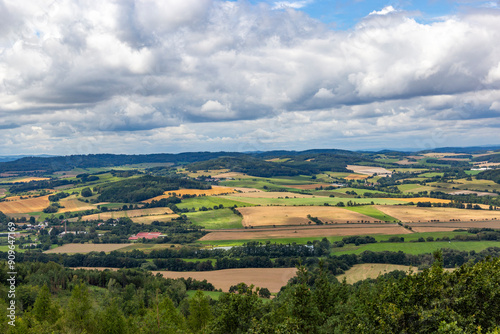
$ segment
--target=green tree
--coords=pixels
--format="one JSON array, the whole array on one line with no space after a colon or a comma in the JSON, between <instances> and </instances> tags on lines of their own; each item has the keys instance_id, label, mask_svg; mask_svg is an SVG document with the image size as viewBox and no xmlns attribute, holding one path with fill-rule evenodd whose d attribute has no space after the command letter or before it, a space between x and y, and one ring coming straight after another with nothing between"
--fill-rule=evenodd
<instances>
[{"instance_id":1,"label":"green tree","mask_svg":"<svg viewBox=\"0 0 500 334\"><path fill-rule=\"evenodd\" d=\"M42 322L46 321L51 324L55 323L59 317L60 314L59 309L51 300L51 295L49 289L47 285L43 285L37 297L31 312L33 316L37 321Z\"/></svg>"},{"instance_id":2,"label":"green tree","mask_svg":"<svg viewBox=\"0 0 500 334\"><path fill-rule=\"evenodd\" d=\"M89 187L85 187L87 188L82 189L81 194L82 197L88 197L92 196L92 191Z\"/></svg>"},{"instance_id":3,"label":"green tree","mask_svg":"<svg viewBox=\"0 0 500 334\"><path fill-rule=\"evenodd\" d=\"M191 330L196 333L202 332L212 317L210 306L208 299L202 291L198 290L193 297L189 301L189 311L188 324Z\"/></svg>"}]
</instances>

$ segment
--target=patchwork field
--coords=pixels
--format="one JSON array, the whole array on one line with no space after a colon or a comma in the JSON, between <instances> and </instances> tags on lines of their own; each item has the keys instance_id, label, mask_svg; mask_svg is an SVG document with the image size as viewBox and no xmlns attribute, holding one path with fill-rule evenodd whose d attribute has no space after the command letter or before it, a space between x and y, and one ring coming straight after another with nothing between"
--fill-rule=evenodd
<instances>
[{"instance_id":1,"label":"patchwork field","mask_svg":"<svg viewBox=\"0 0 500 334\"><path fill-rule=\"evenodd\" d=\"M49 178L41 177L24 177L26 178L16 179L9 182L12 183L27 183L31 181L40 181L49 180Z\"/></svg>"},{"instance_id":2,"label":"patchwork field","mask_svg":"<svg viewBox=\"0 0 500 334\"><path fill-rule=\"evenodd\" d=\"M122 217L128 217L130 218L148 216L152 216L154 220L159 218L154 216L165 215L169 215L174 213L170 208L163 207L161 208L155 208L141 209L118 211L111 211L94 214L90 215L82 216L82 220L97 220L101 219L103 220L114 219L118 219Z\"/></svg>"},{"instance_id":3,"label":"patchwork field","mask_svg":"<svg viewBox=\"0 0 500 334\"><path fill-rule=\"evenodd\" d=\"M336 276L336 277L341 283L345 277L346 283L351 284L370 278L374 279L381 275L397 270L408 272L412 271L417 273L417 268L409 266L388 264L382 264L367 263L355 265L348 270L343 274Z\"/></svg>"},{"instance_id":4,"label":"patchwork field","mask_svg":"<svg viewBox=\"0 0 500 334\"><path fill-rule=\"evenodd\" d=\"M212 186L212 189L184 189L174 190L166 192L162 195L154 197L149 199L142 202L149 203L154 200L159 200L163 198L167 198L175 194L177 196L188 195L205 196L209 196L225 194L231 194L237 192L233 187Z\"/></svg>"},{"instance_id":5,"label":"patchwork field","mask_svg":"<svg viewBox=\"0 0 500 334\"><path fill-rule=\"evenodd\" d=\"M381 175L379 174L388 175L392 174L392 172L386 169L381 167L365 166L351 165L347 165L346 169L351 170L355 173L362 174L363 174L371 176L376 173L376 174Z\"/></svg>"},{"instance_id":6,"label":"patchwork field","mask_svg":"<svg viewBox=\"0 0 500 334\"><path fill-rule=\"evenodd\" d=\"M41 211L49 205L48 195L39 197L24 199L19 199L12 201L0 202L0 211L6 214L13 213L20 213L37 212Z\"/></svg>"},{"instance_id":7,"label":"patchwork field","mask_svg":"<svg viewBox=\"0 0 500 334\"><path fill-rule=\"evenodd\" d=\"M103 251L105 252L109 252L123 248L124 248L133 244L65 244L65 245L52 249L46 251L43 253L80 253L99 252Z\"/></svg>"},{"instance_id":8,"label":"patchwork field","mask_svg":"<svg viewBox=\"0 0 500 334\"><path fill-rule=\"evenodd\" d=\"M203 211L199 212L187 213L186 214L190 221L197 225L202 226L207 229L217 229L238 228L242 228L242 218L234 213L229 209L217 209L219 210Z\"/></svg>"},{"instance_id":9,"label":"patchwork field","mask_svg":"<svg viewBox=\"0 0 500 334\"><path fill-rule=\"evenodd\" d=\"M444 221L448 222L452 220L468 221L473 220L483 220L500 219L500 211L486 210L472 210L449 208L438 208L434 207L430 208L406 206L382 205L377 205L376 208L381 211L404 222L415 222Z\"/></svg>"},{"instance_id":10,"label":"patchwork field","mask_svg":"<svg viewBox=\"0 0 500 334\"><path fill-rule=\"evenodd\" d=\"M201 238L200 241L233 240L275 239L294 238L343 236L358 235L372 235L381 234L385 235L408 234L412 232L405 228L396 224L352 224L348 227L344 226L339 226L317 227L313 226L309 227L299 226L296 228L282 229L278 228L262 229L249 229L237 231L219 231L210 233Z\"/></svg>"}]
</instances>

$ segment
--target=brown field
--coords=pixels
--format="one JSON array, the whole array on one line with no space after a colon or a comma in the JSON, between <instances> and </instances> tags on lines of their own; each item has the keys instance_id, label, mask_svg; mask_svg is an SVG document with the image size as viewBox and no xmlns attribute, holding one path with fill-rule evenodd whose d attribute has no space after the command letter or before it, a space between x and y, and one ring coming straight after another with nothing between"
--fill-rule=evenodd
<instances>
[{"instance_id":1,"label":"brown field","mask_svg":"<svg viewBox=\"0 0 500 334\"><path fill-rule=\"evenodd\" d=\"M212 186L212 189L183 189L168 191L161 195L144 201L142 202L149 203L154 200L159 200L163 198L167 198L174 194L178 196L187 195L193 195L202 196L204 195L209 196L225 194L232 194L237 192L232 187Z\"/></svg>"},{"instance_id":2,"label":"brown field","mask_svg":"<svg viewBox=\"0 0 500 334\"><path fill-rule=\"evenodd\" d=\"M345 277L346 283L351 284L370 278L374 279L381 275L397 270L408 272L417 272L417 268L403 265L383 264L366 263L364 264L359 264L355 265L345 272L344 274L338 275L336 277L341 283Z\"/></svg>"},{"instance_id":3,"label":"brown field","mask_svg":"<svg viewBox=\"0 0 500 334\"><path fill-rule=\"evenodd\" d=\"M349 175L345 177L344 178L344 179L349 180L357 180L366 179L370 177L369 175L352 174Z\"/></svg>"},{"instance_id":4,"label":"brown field","mask_svg":"<svg viewBox=\"0 0 500 334\"><path fill-rule=\"evenodd\" d=\"M400 165L407 165L416 164L419 162L413 161L409 161L408 159L405 159L395 162Z\"/></svg>"},{"instance_id":5,"label":"brown field","mask_svg":"<svg viewBox=\"0 0 500 334\"><path fill-rule=\"evenodd\" d=\"M173 279L182 278L186 279L190 277L197 280L206 280L214 285L215 289L221 289L225 292L228 292L231 286L243 282L249 285L253 284L255 287L268 288L273 293L279 292L282 286L286 285L289 280L296 275L297 268L245 268L241 269L230 269L196 272L197 271L186 272L164 271L152 271L153 275L160 274L164 277ZM91 267L78 267L72 269L99 270L106 270L117 271L119 268Z\"/></svg>"},{"instance_id":6,"label":"brown field","mask_svg":"<svg viewBox=\"0 0 500 334\"><path fill-rule=\"evenodd\" d=\"M272 239L288 238L309 237L349 236L354 235L366 235L381 234L385 235L402 234L408 234L412 232L405 228L396 224L351 224L347 227L335 227L335 225L328 225L328 227L301 227L285 229L276 228L270 229L261 229L255 230L251 229L235 231L218 231L209 233L200 239L202 241L239 240Z\"/></svg>"},{"instance_id":7,"label":"brown field","mask_svg":"<svg viewBox=\"0 0 500 334\"><path fill-rule=\"evenodd\" d=\"M309 213L312 217L317 217L324 222L342 223L351 222L349 223L360 222L373 222L378 221L371 217L355 212L337 207L319 206L299 206L295 207L289 206L268 206L264 207L245 207L236 209L243 215L242 223L244 227L254 226L287 225L307 225L310 220L306 217Z\"/></svg>"},{"instance_id":8,"label":"brown field","mask_svg":"<svg viewBox=\"0 0 500 334\"><path fill-rule=\"evenodd\" d=\"M235 172L226 172L228 173L223 173L215 175L212 177L221 179L224 178L232 178L237 179L248 178L252 177L248 175L243 173Z\"/></svg>"},{"instance_id":9,"label":"brown field","mask_svg":"<svg viewBox=\"0 0 500 334\"><path fill-rule=\"evenodd\" d=\"M321 183L315 183L317 184L312 184L294 185L284 185L284 187L292 188L296 189L305 190L313 190L322 186L323 188L325 187L332 186L337 187L339 186L335 184Z\"/></svg>"},{"instance_id":10,"label":"brown field","mask_svg":"<svg viewBox=\"0 0 500 334\"><path fill-rule=\"evenodd\" d=\"M296 275L297 268L245 268L241 269L229 269L212 271L196 272L184 272L162 271L152 271L153 275L159 273L166 278L187 278L191 277L197 280L206 280L214 285L215 289L221 289L225 292L228 292L231 286L243 282L250 286L252 284L257 287L267 288L274 293L279 292L282 286L286 285L289 280Z\"/></svg>"},{"instance_id":11,"label":"brown field","mask_svg":"<svg viewBox=\"0 0 500 334\"><path fill-rule=\"evenodd\" d=\"M156 216L168 214L173 214L173 211L169 208L149 208L147 209L141 209L118 211L109 211L96 214L82 216L82 220L96 220L103 219L101 220L113 219L117 219L123 217L127 217L132 218L146 216Z\"/></svg>"},{"instance_id":12,"label":"brown field","mask_svg":"<svg viewBox=\"0 0 500 334\"><path fill-rule=\"evenodd\" d=\"M80 201L74 196L70 196L68 197L60 200L59 203L65 208L60 208L58 212L70 212L88 210L96 209L96 205Z\"/></svg>"},{"instance_id":13,"label":"brown field","mask_svg":"<svg viewBox=\"0 0 500 334\"><path fill-rule=\"evenodd\" d=\"M365 166L351 165L347 165L346 169L351 170L355 173L362 174L363 174L371 176L376 173L379 175L382 174L392 174L392 172L386 169L381 167Z\"/></svg>"},{"instance_id":14,"label":"brown field","mask_svg":"<svg viewBox=\"0 0 500 334\"><path fill-rule=\"evenodd\" d=\"M134 217L130 219L135 223L144 224L150 224L154 221L161 221L165 222L169 221L174 218L178 218L180 216L176 214L165 214L161 215L156 215L148 216Z\"/></svg>"},{"instance_id":15,"label":"brown field","mask_svg":"<svg viewBox=\"0 0 500 334\"><path fill-rule=\"evenodd\" d=\"M419 232L450 231L457 229L482 228L489 228L500 229L500 220L489 220L487 221L470 221L466 222L460 221L461 222L438 223L412 223L411 226L414 232Z\"/></svg>"},{"instance_id":16,"label":"brown field","mask_svg":"<svg viewBox=\"0 0 500 334\"><path fill-rule=\"evenodd\" d=\"M8 189L2 188L0 188L0 196L4 196L6 194L7 190Z\"/></svg>"},{"instance_id":17,"label":"brown field","mask_svg":"<svg viewBox=\"0 0 500 334\"><path fill-rule=\"evenodd\" d=\"M4 202L0 202L0 211L6 214L11 213L20 213L37 212L41 211L49 205L48 195L37 197L38 198L19 199L12 201Z\"/></svg>"},{"instance_id":18,"label":"brown field","mask_svg":"<svg viewBox=\"0 0 500 334\"><path fill-rule=\"evenodd\" d=\"M263 192L262 190L255 188L250 188L236 187L232 187L235 191L243 193L258 192Z\"/></svg>"},{"instance_id":19,"label":"brown field","mask_svg":"<svg viewBox=\"0 0 500 334\"><path fill-rule=\"evenodd\" d=\"M231 196L237 197L258 198L283 198L287 196L290 198L310 198L313 196L311 195L307 195L289 192L249 192L245 193L240 193L234 194Z\"/></svg>"},{"instance_id":20,"label":"brown field","mask_svg":"<svg viewBox=\"0 0 500 334\"><path fill-rule=\"evenodd\" d=\"M43 253L87 253L95 251L98 252L104 251L105 252L109 252L123 248L133 244L65 244L65 245L52 249L46 251Z\"/></svg>"},{"instance_id":21,"label":"brown field","mask_svg":"<svg viewBox=\"0 0 500 334\"><path fill-rule=\"evenodd\" d=\"M213 177L216 175L229 172L229 169L219 169L215 170L199 170L195 172L183 171L181 172L187 173L188 176L194 178L196 178L202 176L209 176L209 175Z\"/></svg>"},{"instance_id":22,"label":"brown field","mask_svg":"<svg viewBox=\"0 0 500 334\"><path fill-rule=\"evenodd\" d=\"M397 200L405 202L412 202L416 203L421 202L440 203L449 203L452 201L450 200L444 199L440 199L425 197L413 197L411 198L384 198L386 199Z\"/></svg>"},{"instance_id":23,"label":"brown field","mask_svg":"<svg viewBox=\"0 0 500 334\"><path fill-rule=\"evenodd\" d=\"M391 205L375 205L374 207L383 212L404 222L428 222L432 220L445 221L449 222L451 220L469 221L474 220L490 220L494 218L500 219L500 211L480 210L470 210L450 208L439 208L435 207L431 208L405 206Z\"/></svg>"}]
</instances>

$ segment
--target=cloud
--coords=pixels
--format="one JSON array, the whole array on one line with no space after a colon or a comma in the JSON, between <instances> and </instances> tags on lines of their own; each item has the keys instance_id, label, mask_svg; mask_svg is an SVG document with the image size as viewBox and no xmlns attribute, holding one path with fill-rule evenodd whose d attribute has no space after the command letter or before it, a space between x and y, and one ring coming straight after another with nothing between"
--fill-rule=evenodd
<instances>
[{"instance_id":1,"label":"cloud","mask_svg":"<svg viewBox=\"0 0 500 334\"><path fill-rule=\"evenodd\" d=\"M476 145L496 137L490 127L495 127L500 95L500 9L468 11L423 24L415 20L411 13L389 7L370 13L349 31L333 30L293 8L308 5L308 1L278 2L273 5L208 0L198 1L151 1L125 0L94 3L34 1L22 6L13 0L0 2L0 56L0 132L9 144L3 152L53 153L89 150L117 152L127 148L134 152L189 149L197 150L198 145L215 150L252 146L271 149L295 145L304 147L361 146L365 144L385 146L399 136L398 144L410 139L409 146L432 133L439 123L443 138L467 140L469 132ZM171 146L166 145L160 134L177 132ZM484 140L476 136L478 126L484 127ZM37 140L37 146L24 145L21 140ZM343 135L357 138L350 142L343 139ZM463 132L462 137L454 137L457 129ZM127 146L117 139L127 137Z\"/></svg>"}]
</instances>

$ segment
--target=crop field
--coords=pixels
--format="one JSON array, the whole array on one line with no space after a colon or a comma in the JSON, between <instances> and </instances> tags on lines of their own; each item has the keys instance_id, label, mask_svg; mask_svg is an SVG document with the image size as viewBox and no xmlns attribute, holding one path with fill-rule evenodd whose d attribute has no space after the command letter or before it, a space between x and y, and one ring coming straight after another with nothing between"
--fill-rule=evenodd
<instances>
[{"instance_id":1,"label":"crop field","mask_svg":"<svg viewBox=\"0 0 500 334\"><path fill-rule=\"evenodd\" d=\"M459 191L455 191L448 193L451 195L462 195L475 194L478 196L498 196L498 194L489 192L482 192L465 190L461 190Z\"/></svg>"},{"instance_id":2,"label":"crop field","mask_svg":"<svg viewBox=\"0 0 500 334\"><path fill-rule=\"evenodd\" d=\"M109 211L90 215L82 216L82 220L97 220L101 219L103 220L114 219L118 219L122 217L128 217L130 218L148 216L156 216L160 215L173 214L173 212L170 208L163 207L159 208L155 208L141 209L118 211Z\"/></svg>"},{"instance_id":3,"label":"crop field","mask_svg":"<svg viewBox=\"0 0 500 334\"><path fill-rule=\"evenodd\" d=\"M262 191L258 192L254 192L238 193L230 196L238 197L253 198L287 198L285 197L292 198L310 198L314 197L312 195L295 193L289 192L265 192Z\"/></svg>"},{"instance_id":4,"label":"crop field","mask_svg":"<svg viewBox=\"0 0 500 334\"><path fill-rule=\"evenodd\" d=\"M299 226L296 228L286 228L248 229L237 231L223 231L211 232L198 240L202 241L233 240L254 240L298 238L307 238L340 236L363 235L371 235L382 234L387 235L408 234L412 232L396 224L374 224L350 224L350 226L340 226L330 225L327 227L319 227L313 226L309 227Z\"/></svg>"},{"instance_id":5,"label":"crop field","mask_svg":"<svg viewBox=\"0 0 500 334\"><path fill-rule=\"evenodd\" d=\"M418 184L401 184L403 185L398 185L397 188L404 193L416 193L424 191L434 191L439 190L431 186L425 186Z\"/></svg>"},{"instance_id":6,"label":"crop field","mask_svg":"<svg viewBox=\"0 0 500 334\"><path fill-rule=\"evenodd\" d=\"M19 179L14 179L9 181L5 181L3 182L14 183L26 183L32 181L38 181L49 180L49 178L41 177L26 177Z\"/></svg>"},{"instance_id":7,"label":"crop field","mask_svg":"<svg viewBox=\"0 0 500 334\"><path fill-rule=\"evenodd\" d=\"M500 185L490 180L475 180L469 181L465 179L454 180L454 183L437 182L427 183L429 185L439 188L440 191L447 192L444 189L450 190L448 192L452 191L463 190L470 190L486 192L486 191L491 192L500 192Z\"/></svg>"},{"instance_id":8,"label":"crop field","mask_svg":"<svg viewBox=\"0 0 500 334\"><path fill-rule=\"evenodd\" d=\"M377 174L392 174L392 171L390 171L386 169L381 167L365 166L351 165L347 165L346 169L351 170L355 173L359 174L363 174L371 176L376 173Z\"/></svg>"},{"instance_id":9,"label":"crop field","mask_svg":"<svg viewBox=\"0 0 500 334\"><path fill-rule=\"evenodd\" d=\"M96 205L80 201L74 196L70 196L59 201L62 206L64 206L64 208L60 208L58 212L70 212L88 210L96 209Z\"/></svg>"},{"instance_id":10,"label":"crop field","mask_svg":"<svg viewBox=\"0 0 500 334\"><path fill-rule=\"evenodd\" d=\"M440 230L445 231L449 229L458 229L481 228L487 228L500 229L500 219L496 220L478 221L466 221L450 222L428 223L412 223L410 225L415 232L427 232L438 231Z\"/></svg>"},{"instance_id":11,"label":"crop field","mask_svg":"<svg viewBox=\"0 0 500 334\"><path fill-rule=\"evenodd\" d=\"M214 177L216 175L229 172L229 169L224 169L204 170L199 170L195 172L193 172L187 171L183 169L179 169L178 172L183 173L187 173L188 176L194 178L196 178L202 176L210 176Z\"/></svg>"},{"instance_id":12,"label":"crop field","mask_svg":"<svg viewBox=\"0 0 500 334\"><path fill-rule=\"evenodd\" d=\"M394 271L398 270L408 272L412 271L413 272L417 272L417 268L409 266L402 265L386 264L365 263L355 265L345 272L344 274L338 275L336 277L341 283L345 277L346 283L351 284L370 278L374 279L381 275Z\"/></svg>"},{"instance_id":13,"label":"crop field","mask_svg":"<svg viewBox=\"0 0 500 334\"><path fill-rule=\"evenodd\" d=\"M472 210L449 208L443 208L435 207L429 208L423 207L401 206L383 206L377 205L376 208L381 211L404 222L424 222L435 221L448 222L452 220L468 221L473 220L483 220L500 219L500 211L490 210Z\"/></svg>"},{"instance_id":14,"label":"crop field","mask_svg":"<svg viewBox=\"0 0 500 334\"><path fill-rule=\"evenodd\" d=\"M133 244L65 244L65 245L45 251L44 253L80 253L99 252L103 251L105 252L109 252L123 248L124 248Z\"/></svg>"},{"instance_id":15,"label":"crop field","mask_svg":"<svg viewBox=\"0 0 500 334\"><path fill-rule=\"evenodd\" d=\"M450 200L445 199L441 199L426 197L413 197L409 198L390 198L394 200L410 203L411 202L416 203L421 202L440 203L449 203L452 201Z\"/></svg>"},{"instance_id":16,"label":"crop field","mask_svg":"<svg viewBox=\"0 0 500 334\"><path fill-rule=\"evenodd\" d=\"M205 229L218 229L239 228L243 228L242 223L242 218L234 213L229 209L217 209L219 210L204 211L200 212L186 213L186 216L195 224L200 226L204 226Z\"/></svg>"},{"instance_id":17,"label":"crop field","mask_svg":"<svg viewBox=\"0 0 500 334\"><path fill-rule=\"evenodd\" d=\"M320 187L324 187L323 188L331 186L338 186L334 184L324 183L315 183L313 184L294 185L284 185L285 187L297 189L302 190L313 190Z\"/></svg>"},{"instance_id":18,"label":"crop field","mask_svg":"<svg viewBox=\"0 0 500 334\"><path fill-rule=\"evenodd\" d=\"M167 198L173 196L174 194L177 196L188 195L205 196L209 196L225 194L231 194L237 191L230 187L212 186L212 189L184 189L174 190L166 192L162 195L154 197L142 202L149 203L155 200L157 201L163 198Z\"/></svg>"},{"instance_id":19,"label":"crop field","mask_svg":"<svg viewBox=\"0 0 500 334\"><path fill-rule=\"evenodd\" d=\"M187 278L191 277L197 280L206 280L214 285L215 289L221 289L225 292L228 292L231 286L243 282L250 286L252 284L257 287L267 288L272 292L279 292L282 286L286 285L289 279L295 276L297 269L295 268L245 268L243 269L229 269L212 271L194 272L152 271L153 275L159 273L166 278Z\"/></svg>"},{"instance_id":20,"label":"crop field","mask_svg":"<svg viewBox=\"0 0 500 334\"><path fill-rule=\"evenodd\" d=\"M349 176L344 177L344 179L349 180L361 180L366 179L370 177L369 175L353 174L347 175Z\"/></svg>"},{"instance_id":21,"label":"crop field","mask_svg":"<svg viewBox=\"0 0 500 334\"><path fill-rule=\"evenodd\" d=\"M19 213L40 212L49 205L48 195L39 197L24 199L19 199L12 201L0 202L0 211L6 214L13 213Z\"/></svg>"},{"instance_id":22,"label":"crop field","mask_svg":"<svg viewBox=\"0 0 500 334\"><path fill-rule=\"evenodd\" d=\"M360 206L346 207L345 209L352 211L357 212L364 215L369 216L377 220L389 222L396 222L399 220L389 215L388 215L381 211L370 205L366 205L368 206Z\"/></svg>"},{"instance_id":23,"label":"crop field","mask_svg":"<svg viewBox=\"0 0 500 334\"><path fill-rule=\"evenodd\" d=\"M350 201L357 204L365 204L369 205L372 201L375 204L401 204L401 202L394 199L374 198L347 198L337 197L315 196L311 196L299 197L295 194L294 197L284 198L273 198L251 197L229 195L227 196L222 196L222 198L239 201L252 204L266 206L264 205L281 206L322 206L326 203L329 205L336 205L340 202L346 203Z\"/></svg>"},{"instance_id":24,"label":"crop field","mask_svg":"<svg viewBox=\"0 0 500 334\"><path fill-rule=\"evenodd\" d=\"M182 201L182 203L177 204L177 207L184 209L193 209L198 210L203 207L209 208L213 208L214 206L218 206L222 204L225 207L231 207L235 205L239 207L242 206L252 206L253 204L242 201L243 198L235 197L233 201L233 199L229 199L225 196L214 196L216 197L208 196L202 196L200 197L190 198Z\"/></svg>"},{"instance_id":25,"label":"crop field","mask_svg":"<svg viewBox=\"0 0 500 334\"><path fill-rule=\"evenodd\" d=\"M252 226L291 225L307 225L310 220L307 216L317 217L324 222L339 223L353 223L374 222L377 220L372 217L348 210L342 208L326 206L305 206L301 207L281 206L268 206L266 207L252 207L238 208L238 210L243 216L242 225L248 227Z\"/></svg>"},{"instance_id":26,"label":"crop field","mask_svg":"<svg viewBox=\"0 0 500 334\"><path fill-rule=\"evenodd\" d=\"M150 224L155 221L166 222L170 221L175 218L179 218L179 215L175 214L162 214L158 215L154 215L144 216L134 217L130 219L135 223L142 224Z\"/></svg>"},{"instance_id":27,"label":"crop field","mask_svg":"<svg viewBox=\"0 0 500 334\"><path fill-rule=\"evenodd\" d=\"M462 251L474 251L478 252L484 250L489 247L500 247L500 242L496 241L455 241L426 242L416 242L408 243L410 242L398 243L378 243L366 244L358 246L345 246L341 248L335 248L332 253L333 255L354 254L359 254L365 251L370 251L377 252L388 251L397 252L401 251L405 253L417 255L418 254L432 253L438 250L447 248Z\"/></svg>"}]
</instances>

